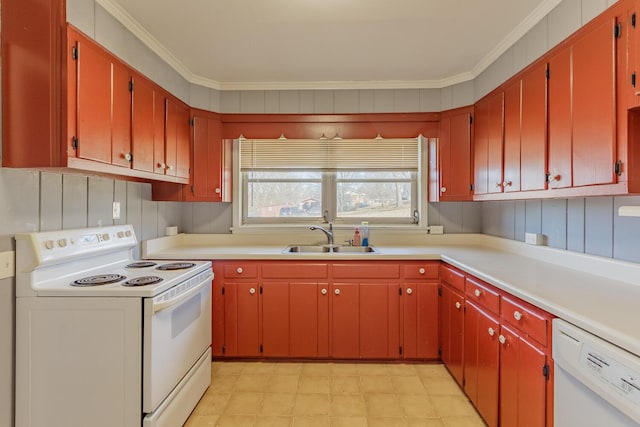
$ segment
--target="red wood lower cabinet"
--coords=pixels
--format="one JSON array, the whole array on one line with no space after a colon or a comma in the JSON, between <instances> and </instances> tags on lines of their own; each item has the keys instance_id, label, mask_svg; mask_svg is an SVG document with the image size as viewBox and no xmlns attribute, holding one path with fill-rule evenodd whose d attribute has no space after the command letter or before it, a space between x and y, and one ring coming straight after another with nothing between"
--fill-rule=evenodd
<instances>
[{"instance_id":1,"label":"red wood lower cabinet","mask_svg":"<svg viewBox=\"0 0 640 427\"><path fill-rule=\"evenodd\" d=\"M514 330L501 324L499 339L501 343L500 348L500 426L505 427L517 426L542 427L546 426L547 394L547 380L543 371L547 365L547 357L545 353L522 337Z\"/></svg>"},{"instance_id":2,"label":"red wood lower cabinet","mask_svg":"<svg viewBox=\"0 0 640 427\"><path fill-rule=\"evenodd\" d=\"M438 306L438 282L430 283L406 283L403 287L403 318L402 325L403 335L402 339L403 345L403 355L405 359L438 359L438 330L437 326L439 313Z\"/></svg>"},{"instance_id":3,"label":"red wood lower cabinet","mask_svg":"<svg viewBox=\"0 0 640 427\"><path fill-rule=\"evenodd\" d=\"M264 282L261 290L262 320L262 344L261 352L263 356L280 357L286 357L290 355L289 343L290 325L290 286L289 282L273 282Z\"/></svg>"},{"instance_id":4,"label":"red wood lower cabinet","mask_svg":"<svg viewBox=\"0 0 640 427\"><path fill-rule=\"evenodd\" d=\"M465 302L464 349L464 374L465 378L464 389L467 395L474 404L489 427L498 427L499 371L499 323L496 316L488 313L468 300Z\"/></svg>"},{"instance_id":5,"label":"red wood lower cabinet","mask_svg":"<svg viewBox=\"0 0 640 427\"><path fill-rule=\"evenodd\" d=\"M365 359L387 359L400 357L400 300L398 284L362 283L359 285L360 301L359 314L360 336L360 346L359 357Z\"/></svg>"},{"instance_id":6,"label":"red wood lower cabinet","mask_svg":"<svg viewBox=\"0 0 640 427\"><path fill-rule=\"evenodd\" d=\"M259 284L256 282L225 282L223 285L225 289L225 355L233 357L255 357L260 355L260 333L259 310Z\"/></svg>"},{"instance_id":7,"label":"red wood lower cabinet","mask_svg":"<svg viewBox=\"0 0 640 427\"><path fill-rule=\"evenodd\" d=\"M212 357L219 357L224 356L225 352L225 296L224 287L222 281L214 280L212 287ZM217 274L214 264L214 274Z\"/></svg>"},{"instance_id":8,"label":"red wood lower cabinet","mask_svg":"<svg viewBox=\"0 0 640 427\"><path fill-rule=\"evenodd\" d=\"M440 313L441 359L459 385L463 386L463 344L464 322L464 299L463 295L453 288L445 285L441 286Z\"/></svg>"},{"instance_id":9,"label":"red wood lower cabinet","mask_svg":"<svg viewBox=\"0 0 640 427\"><path fill-rule=\"evenodd\" d=\"M331 322L331 353L334 358L343 359L354 359L359 357L360 351L359 341L360 333L360 321L359 310L360 306L359 283L334 283L331 287L332 299Z\"/></svg>"}]
</instances>

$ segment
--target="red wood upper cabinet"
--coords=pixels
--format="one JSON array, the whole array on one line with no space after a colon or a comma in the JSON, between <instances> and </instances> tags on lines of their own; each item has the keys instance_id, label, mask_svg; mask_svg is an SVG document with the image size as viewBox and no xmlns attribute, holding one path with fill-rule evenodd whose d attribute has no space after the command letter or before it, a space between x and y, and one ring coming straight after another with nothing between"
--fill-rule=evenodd
<instances>
[{"instance_id":1,"label":"red wood upper cabinet","mask_svg":"<svg viewBox=\"0 0 640 427\"><path fill-rule=\"evenodd\" d=\"M580 34L572 44L572 74L573 137L572 146L573 186L582 186L598 184L607 184L616 182L616 176L614 172L616 155L616 39L614 33L616 17L606 16Z\"/></svg>"},{"instance_id":2,"label":"red wood upper cabinet","mask_svg":"<svg viewBox=\"0 0 640 427\"><path fill-rule=\"evenodd\" d=\"M503 119L504 93L501 89L491 93L475 104L475 131L474 142L475 194L501 193L503 188Z\"/></svg>"},{"instance_id":3,"label":"red wood upper cabinet","mask_svg":"<svg viewBox=\"0 0 640 427\"><path fill-rule=\"evenodd\" d=\"M438 306L438 283L434 281L429 283L405 283L403 287L402 303L403 321L402 327L403 333L403 355L405 359L438 359L438 321L439 317Z\"/></svg>"},{"instance_id":4,"label":"red wood upper cabinet","mask_svg":"<svg viewBox=\"0 0 640 427\"><path fill-rule=\"evenodd\" d=\"M548 82L548 170L547 176L549 188L564 188L572 186L572 142L573 138L572 125L572 112L571 101L572 97L571 80L571 50L569 46L551 54L548 60L549 77Z\"/></svg>"},{"instance_id":5,"label":"red wood upper cabinet","mask_svg":"<svg viewBox=\"0 0 640 427\"><path fill-rule=\"evenodd\" d=\"M130 168L132 164L132 86L132 75L131 70L120 62L114 61L112 67L112 103L111 108L112 112L111 131L111 164Z\"/></svg>"},{"instance_id":6,"label":"red wood upper cabinet","mask_svg":"<svg viewBox=\"0 0 640 427\"><path fill-rule=\"evenodd\" d=\"M132 164L134 169L155 173L164 174L164 142L165 106L164 97L151 82L142 77L134 76L133 87L132 146Z\"/></svg>"},{"instance_id":7,"label":"red wood upper cabinet","mask_svg":"<svg viewBox=\"0 0 640 427\"><path fill-rule=\"evenodd\" d=\"M520 136L521 156L521 191L536 190L542 190L546 189L547 153L547 63L541 62L524 72L521 78L521 132ZM505 191L509 183L505 182Z\"/></svg>"},{"instance_id":8,"label":"red wood upper cabinet","mask_svg":"<svg viewBox=\"0 0 640 427\"><path fill-rule=\"evenodd\" d=\"M459 201L472 199L472 166L471 153L472 145L472 119L473 107L466 107L447 111L441 113L439 147L439 176L440 180L439 201Z\"/></svg>"},{"instance_id":9,"label":"red wood upper cabinet","mask_svg":"<svg viewBox=\"0 0 640 427\"><path fill-rule=\"evenodd\" d=\"M190 123L189 108L184 104L179 101L169 98L166 99L166 122L165 145L166 175L174 176L184 178L189 178L190 150Z\"/></svg>"},{"instance_id":10,"label":"red wood upper cabinet","mask_svg":"<svg viewBox=\"0 0 640 427\"><path fill-rule=\"evenodd\" d=\"M517 79L505 86L504 93L504 177L503 188L505 192L509 192L520 191L521 171L521 80Z\"/></svg>"},{"instance_id":11,"label":"red wood upper cabinet","mask_svg":"<svg viewBox=\"0 0 640 427\"><path fill-rule=\"evenodd\" d=\"M488 155L489 133L489 103L487 98L484 98L475 104L474 109L475 113L474 126L474 145L473 149L474 167L474 192L476 195L488 193Z\"/></svg>"}]
</instances>

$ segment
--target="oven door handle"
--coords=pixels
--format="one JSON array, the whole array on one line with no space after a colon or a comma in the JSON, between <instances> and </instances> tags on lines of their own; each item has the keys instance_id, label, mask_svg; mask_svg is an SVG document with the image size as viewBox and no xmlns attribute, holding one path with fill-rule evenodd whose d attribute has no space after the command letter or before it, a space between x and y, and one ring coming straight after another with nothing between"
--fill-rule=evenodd
<instances>
[{"instance_id":1,"label":"oven door handle","mask_svg":"<svg viewBox=\"0 0 640 427\"><path fill-rule=\"evenodd\" d=\"M213 276L212 272L199 284L191 288L183 293L179 294L174 297L170 299L159 302L154 302L153 307L153 314L178 304L194 295L200 291L204 287L211 282Z\"/></svg>"}]
</instances>

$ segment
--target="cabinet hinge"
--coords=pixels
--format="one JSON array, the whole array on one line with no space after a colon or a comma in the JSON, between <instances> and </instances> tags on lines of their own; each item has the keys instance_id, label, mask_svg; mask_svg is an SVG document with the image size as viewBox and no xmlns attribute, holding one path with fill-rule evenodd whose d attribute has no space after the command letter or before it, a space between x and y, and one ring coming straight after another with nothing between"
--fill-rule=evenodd
<instances>
[{"instance_id":1,"label":"cabinet hinge","mask_svg":"<svg viewBox=\"0 0 640 427\"><path fill-rule=\"evenodd\" d=\"M438 356L441 357L442 355L442 348L440 347L438 347Z\"/></svg>"},{"instance_id":2,"label":"cabinet hinge","mask_svg":"<svg viewBox=\"0 0 640 427\"><path fill-rule=\"evenodd\" d=\"M631 18L631 24L634 29L636 26L636 13L634 13L636 12L632 13Z\"/></svg>"},{"instance_id":3,"label":"cabinet hinge","mask_svg":"<svg viewBox=\"0 0 640 427\"><path fill-rule=\"evenodd\" d=\"M73 136L75 137L72 137L72 148L75 150L79 149L78 148L79 141L77 137Z\"/></svg>"},{"instance_id":4,"label":"cabinet hinge","mask_svg":"<svg viewBox=\"0 0 640 427\"><path fill-rule=\"evenodd\" d=\"M466 314L466 304L463 308L463 314Z\"/></svg>"},{"instance_id":5,"label":"cabinet hinge","mask_svg":"<svg viewBox=\"0 0 640 427\"><path fill-rule=\"evenodd\" d=\"M72 48L71 55L73 60L77 60L79 56L79 52L77 46L73 46Z\"/></svg>"},{"instance_id":6,"label":"cabinet hinge","mask_svg":"<svg viewBox=\"0 0 640 427\"><path fill-rule=\"evenodd\" d=\"M470 191L473 191L474 189L474 185L472 184L470 184Z\"/></svg>"},{"instance_id":7,"label":"cabinet hinge","mask_svg":"<svg viewBox=\"0 0 640 427\"><path fill-rule=\"evenodd\" d=\"M190 126L194 127L195 125L195 120L194 118L190 118Z\"/></svg>"},{"instance_id":8,"label":"cabinet hinge","mask_svg":"<svg viewBox=\"0 0 640 427\"><path fill-rule=\"evenodd\" d=\"M402 288L399 288L399 294L401 297L402 293Z\"/></svg>"},{"instance_id":9,"label":"cabinet hinge","mask_svg":"<svg viewBox=\"0 0 640 427\"><path fill-rule=\"evenodd\" d=\"M261 294L262 296L263 292L263 288L261 285L259 288L259 294Z\"/></svg>"},{"instance_id":10,"label":"cabinet hinge","mask_svg":"<svg viewBox=\"0 0 640 427\"><path fill-rule=\"evenodd\" d=\"M622 162L623 161L619 160L615 163L614 167L614 171L617 176L620 176L622 173Z\"/></svg>"},{"instance_id":11,"label":"cabinet hinge","mask_svg":"<svg viewBox=\"0 0 640 427\"><path fill-rule=\"evenodd\" d=\"M440 286L438 289L438 296L442 296L442 289Z\"/></svg>"},{"instance_id":12,"label":"cabinet hinge","mask_svg":"<svg viewBox=\"0 0 640 427\"><path fill-rule=\"evenodd\" d=\"M134 84L133 81L130 81L129 84L129 91L132 92L133 92L134 88Z\"/></svg>"},{"instance_id":13,"label":"cabinet hinge","mask_svg":"<svg viewBox=\"0 0 640 427\"><path fill-rule=\"evenodd\" d=\"M194 187L192 184L190 187L190 190L193 194L194 192Z\"/></svg>"},{"instance_id":14,"label":"cabinet hinge","mask_svg":"<svg viewBox=\"0 0 640 427\"><path fill-rule=\"evenodd\" d=\"M550 77L550 70L547 68L545 73L547 81Z\"/></svg>"},{"instance_id":15,"label":"cabinet hinge","mask_svg":"<svg viewBox=\"0 0 640 427\"><path fill-rule=\"evenodd\" d=\"M226 351L226 349L224 345L221 350L222 354L224 355Z\"/></svg>"},{"instance_id":16,"label":"cabinet hinge","mask_svg":"<svg viewBox=\"0 0 640 427\"><path fill-rule=\"evenodd\" d=\"M621 23L617 22L614 28L614 37L617 38L621 38L622 36L622 27Z\"/></svg>"},{"instance_id":17,"label":"cabinet hinge","mask_svg":"<svg viewBox=\"0 0 640 427\"><path fill-rule=\"evenodd\" d=\"M469 117L469 123L472 124L473 124L473 117L471 114Z\"/></svg>"},{"instance_id":18,"label":"cabinet hinge","mask_svg":"<svg viewBox=\"0 0 640 427\"><path fill-rule=\"evenodd\" d=\"M399 354L402 355L403 353L403 349L401 345L399 348Z\"/></svg>"},{"instance_id":19,"label":"cabinet hinge","mask_svg":"<svg viewBox=\"0 0 640 427\"><path fill-rule=\"evenodd\" d=\"M550 380L550 368L548 364L545 364L542 368L542 373L544 377L545 377L547 381Z\"/></svg>"},{"instance_id":20,"label":"cabinet hinge","mask_svg":"<svg viewBox=\"0 0 640 427\"><path fill-rule=\"evenodd\" d=\"M222 292L221 290L222 295L225 295L225 289L226 288L222 287Z\"/></svg>"},{"instance_id":21,"label":"cabinet hinge","mask_svg":"<svg viewBox=\"0 0 640 427\"><path fill-rule=\"evenodd\" d=\"M631 75L631 84L634 89L636 86L636 73L634 70Z\"/></svg>"},{"instance_id":22,"label":"cabinet hinge","mask_svg":"<svg viewBox=\"0 0 640 427\"><path fill-rule=\"evenodd\" d=\"M264 345L260 344L259 351L261 353L263 353L263 346Z\"/></svg>"}]
</instances>

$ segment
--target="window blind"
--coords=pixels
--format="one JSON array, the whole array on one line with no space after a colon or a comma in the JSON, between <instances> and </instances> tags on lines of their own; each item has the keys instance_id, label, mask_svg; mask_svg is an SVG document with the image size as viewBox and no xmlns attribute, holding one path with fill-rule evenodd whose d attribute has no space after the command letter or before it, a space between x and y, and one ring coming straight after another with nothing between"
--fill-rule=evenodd
<instances>
[{"instance_id":1,"label":"window blind","mask_svg":"<svg viewBox=\"0 0 640 427\"><path fill-rule=\"evenodd\" d=\"M279 170L323 170L327 171L344 169L351 170L396 170L417 171L419 163L419 142L417 137L409 139L336 139L328 140L282 139L271 140L257 139L240 139L240 167L242 171Z\"/></svg>"}]
</instances>

